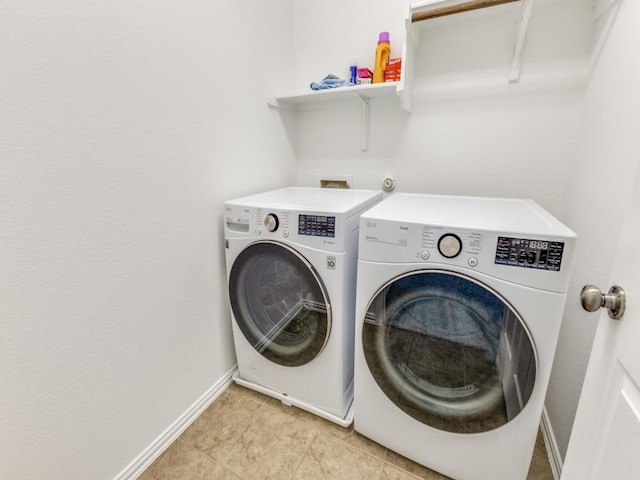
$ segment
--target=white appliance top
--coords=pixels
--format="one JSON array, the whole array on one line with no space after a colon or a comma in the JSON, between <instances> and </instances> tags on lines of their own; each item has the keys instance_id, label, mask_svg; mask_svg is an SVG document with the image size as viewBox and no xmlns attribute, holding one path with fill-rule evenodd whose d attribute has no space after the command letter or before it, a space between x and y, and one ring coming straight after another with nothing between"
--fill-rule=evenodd
<instances>
[{"instance_id":1,"label":"white appliance top","mask_svg":"<svg viewBox=\"0 0 640 480\"><path fill-rule=\"evenodd\" d=\"M359 260L381 263L406 263L422 268L446 268L455 267L478 272L513 283L559 293L566 292L573 255L576 234L531 200L518 199L409 194L395 194L364 212L360 218Z\"/></svg>"},{"instance_id":2,"label":"white appliance top","mask_svg":"<svg viewBox=\"0 0 640 480\"><path fill-rule=\"evenodd\" d=\"M300 187L290 187L226 201L224 205L233 205L266 209L283 210L293 210L309 212L317 211L327 213L347 213L360 208L365 204L381 199L381 191L366 190Z\"/></svg>"},{"instance_id":3,"label":"white appliance top","mask_svg":"<svg viewBox=\"0 0 640 480\"><path fill-rule=\"evenodd\" d=\"M387 198L363 213L362 219L374 219L475 229L487 231L505 232L540 235L549 235L570 238L575 238L576 234L532 200L522 199L436 195L397 193Z\"/></svg>"}]
</instances>

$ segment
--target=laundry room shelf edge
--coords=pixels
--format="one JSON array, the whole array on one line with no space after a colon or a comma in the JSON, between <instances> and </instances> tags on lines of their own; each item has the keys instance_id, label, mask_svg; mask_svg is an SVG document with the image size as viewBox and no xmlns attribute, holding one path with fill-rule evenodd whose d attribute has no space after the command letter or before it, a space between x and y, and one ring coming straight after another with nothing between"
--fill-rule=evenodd
<instances>
[{"instance_id":1,"label":"laundry room shelf edge","mask_svg":"<svg viewBox=\"0 0 640 480\"><path fill-rule=\"evenodd\" d=\"M338 102L361 101L367 103L372 100L382 99L397 100L405 111L411 111L405 97L405 86L403 81L365 85L361 85L314 91L289 95L273 96L267 98L267 103L273 107L283 107L298 110L302 110L309 106L319 106L333 102Z\"/></svg>"}]
</instances>

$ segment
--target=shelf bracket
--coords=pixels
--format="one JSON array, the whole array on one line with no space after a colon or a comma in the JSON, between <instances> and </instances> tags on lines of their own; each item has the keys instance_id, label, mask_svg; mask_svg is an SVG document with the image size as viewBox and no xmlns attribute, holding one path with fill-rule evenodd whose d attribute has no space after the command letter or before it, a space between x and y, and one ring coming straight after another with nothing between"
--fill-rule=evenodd
<instances>
[{"instance_id":1,"label":"shelf bracket","mask_svg":"<svg viewBox=\"0 0 640 480\"><path fill-rule=\"evenodd\" d=\"M361 135L360 150L364 152L368 151L369 131L369 108L370 100L368 96L358 95L362 102L361 111Z\"/></svg>"},{"instance_id":2,"label":"shelf bracket","mask_svg":"<svg viewBox=\"0 0 640 480\"><path fill-rule=\"evenodd\" d=\"M533 6L533 0L523 0L522 13L520 21L520 25L515 46L512 64L508 80L510 84L519 81L521 68L522 52L526 36L527 29Z\"/></svg>"}]
</instances>

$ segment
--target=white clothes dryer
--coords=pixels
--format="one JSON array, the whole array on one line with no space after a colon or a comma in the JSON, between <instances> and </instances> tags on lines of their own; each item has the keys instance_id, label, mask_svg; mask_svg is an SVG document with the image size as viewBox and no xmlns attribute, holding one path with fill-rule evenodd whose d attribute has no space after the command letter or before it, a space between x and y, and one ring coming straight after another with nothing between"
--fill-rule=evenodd
<instances>
[{"instance_id":1,"label":"white clothes dryer","mask_svg":"<svg viewBox=\"0 0 640 480\"><path fill-rule=\"evenodd\" d=\"M225 248L234 343L238 362L238 371L233 379L238 383L304 409L344 426L352 423L354 321L356 272L359 220L360 213L382 199L382 192L348 189L286 188L225 202Z\"/></svg>"},{"instance_id":2,"label":"white clothes dryer","mask_svg":"<svg viewBox=\"0 0 640 480\"><path fill-rule=\"evenodd\" d=\"M395 194L361 215L356 311L356 328L354 426L358 432L419 463L458 480L525 480L532 456L561 323L576 235L531 200Z\"/></svg>"}]
</instances>

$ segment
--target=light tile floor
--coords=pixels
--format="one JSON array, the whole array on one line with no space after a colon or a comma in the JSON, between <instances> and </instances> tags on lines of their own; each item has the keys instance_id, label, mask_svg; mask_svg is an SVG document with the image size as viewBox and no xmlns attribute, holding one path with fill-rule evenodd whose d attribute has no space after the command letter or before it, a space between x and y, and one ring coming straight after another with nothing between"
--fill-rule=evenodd
<instances>
[{"instance_id":1,"label":"light tile floor","mask_svg":"<svg viewBox=\"0 0 640 480\"><path fill-rule=\"evenodd\" d=\"M294 407L289 407L272 398L233 384L138 478L142 480L268 480L366 480L444 480L448 478L413 462L364 437L350 428L344 428ZM527 480L554 480L540 434Z\"/></svg>"}]
</instances>

